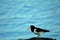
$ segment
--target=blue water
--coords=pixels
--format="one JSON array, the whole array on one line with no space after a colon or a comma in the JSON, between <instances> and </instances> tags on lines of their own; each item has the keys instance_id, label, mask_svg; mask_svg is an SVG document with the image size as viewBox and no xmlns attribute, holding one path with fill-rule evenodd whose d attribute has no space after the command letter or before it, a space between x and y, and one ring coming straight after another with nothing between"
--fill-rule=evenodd
<instances>
[{"instance_id":1,"label":"blue water","mask_svg":"<svg viewBox=\"0 0 60 40\"><path fill-rule=\"evenodd\" d=\"M0 0L0 40L14 40L22 38L25 39L26 38L30 38L35 36L37 36L30 31L31 30L25 30L32 24L36 26L36 27L40 27L41 28L50 30L50 32L49 33L45 33L41 34L41 37L46 37L55 39L56 38L58 40L60 40L60 0Z\"/></svg>"}]
</instances>

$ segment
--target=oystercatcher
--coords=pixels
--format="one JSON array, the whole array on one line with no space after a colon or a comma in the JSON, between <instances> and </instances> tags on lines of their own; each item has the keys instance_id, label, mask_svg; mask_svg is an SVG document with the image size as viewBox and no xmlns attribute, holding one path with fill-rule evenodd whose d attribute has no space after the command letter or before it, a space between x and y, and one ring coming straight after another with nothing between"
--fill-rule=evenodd
<instances>
[{"instance_id":1,"label":"oystercatcher","mask_svg":"<svg viewBox=\"0 0 60 40\"><path fill-rule=\"evenodd\" d=\"M37 37L39 37L41 32L45 32L43 33L48 32L50 31L48 30L47 30L35 27L34 25L29 25L31 26L27 29L29 30L30 29L33 33L37 35Z\"/></svg>"}]
</instances>

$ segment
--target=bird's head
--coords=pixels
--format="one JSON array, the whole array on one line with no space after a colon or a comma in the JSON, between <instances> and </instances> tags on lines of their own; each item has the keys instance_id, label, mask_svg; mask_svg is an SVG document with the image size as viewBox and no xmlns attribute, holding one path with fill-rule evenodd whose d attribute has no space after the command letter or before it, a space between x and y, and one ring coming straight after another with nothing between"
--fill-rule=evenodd
<instances>
[{"instance_id":1,"label":"bird's head","mask_svg":"<svg viewBox=\"0 0 60 40\"><path fill-rule=\"evenodd\" d=\"M33 28L35 28L35 26L34 25L29 25L31 26L27 29L30 30Z\"/></svg>"}]
</instances>

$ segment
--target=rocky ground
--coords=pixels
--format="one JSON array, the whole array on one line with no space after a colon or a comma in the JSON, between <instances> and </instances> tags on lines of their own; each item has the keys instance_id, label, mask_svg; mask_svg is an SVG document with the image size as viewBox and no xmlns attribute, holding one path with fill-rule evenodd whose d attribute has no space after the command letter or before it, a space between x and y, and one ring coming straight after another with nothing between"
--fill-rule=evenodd
<instances>
[{"instance_id":1,"label":"rocky ground","mask_svg":"<svg viewBox=\"0 0 60 40\"><path fill-rule=\"evenodd\" d=\"M26 39L18 39L21 40L57 40L52 38L48 38L40 37L42 38L33 37L32 38Z\"/></svg>"}]
</instances>

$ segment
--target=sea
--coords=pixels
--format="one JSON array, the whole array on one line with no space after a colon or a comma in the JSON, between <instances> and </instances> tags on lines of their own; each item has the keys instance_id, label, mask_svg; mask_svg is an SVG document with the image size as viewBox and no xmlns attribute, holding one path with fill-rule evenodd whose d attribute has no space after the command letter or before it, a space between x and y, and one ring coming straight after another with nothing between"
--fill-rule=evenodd
<instances>
[{"instance_id":1,"label":"sea","mask_svg":"<svg viewBox=\"0 0 60 40\"><path fill-rule=\"evenodd\" d=\"M27 39L32 37L36 37L38 35L35 35L35 34L30 31L32 30L28 30L26 29L30 27L30 25L34 25L36 27L44 29L51 31L46 33L42 33L41 32L40 37L52 38L55 39L60 40L60 0L0 0L0 40L14 40L23 39Z\"/></svg>"}]
</instances>

